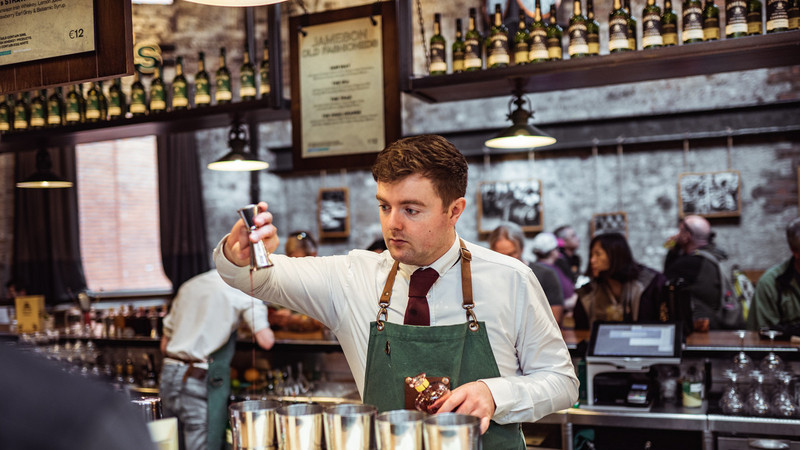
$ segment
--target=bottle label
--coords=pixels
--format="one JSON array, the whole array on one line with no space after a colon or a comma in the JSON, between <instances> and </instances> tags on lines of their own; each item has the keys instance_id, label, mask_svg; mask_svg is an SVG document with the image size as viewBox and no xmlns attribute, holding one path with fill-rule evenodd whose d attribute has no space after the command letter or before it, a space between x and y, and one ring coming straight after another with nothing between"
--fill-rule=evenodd
<instances>
[{"instance_id":1,"label":"bottle label","mask_svg":"<svg viewBox=\"0 0 800 450\"><path fill-rule=\"evenodd\" d=\"M600 45L599 40L599 33L587 33L587 40L588 50L589 54L595 55L599 55L599 49Z\"/></svg>"},{"instance_id":2,"label":"bottle label","mask_svg":"<svg viewBox=\"0 0 800 450\"><path fill-rule=\"evenodd\" d=\"M515 64L524 64L528 62L529 48L527 42L517 42L514 47L514 58Z\"/></svg>"},{"instance_id":3,"label":"bottle label","mask_svg":"<svg viewBox=\"0 0 800 450\"><path fill-rule=\"evenodd\" d=\"M122 110L120 106L117 106L113 105L109 107L109 116L114 117L118 117L122 115Z\"/></svg>"},{"instance_id":4,"label":"bottle label","mask_svg":"<svg viewBox=\"0 0 800 450\"><path fill-rule=\"evenodd\" d=\"M86 113L85 115L87 119L99 119L100 117L100 113L99 109L90 109L87 107Z\"/></svg>"},{"instance_id":5,"label":"bottle label","mask_svg":"<svg viewBox=\"0 0 800 450\"><path fill-rule=\"evenodd\" d=\"M150 95L151 99L150 104L150 110L162 110L166 109L165 93L163 87L158 85L151 87Z\"/></svg>"},{"instance_id":6,"label":"bottle label","mask_svg":"<svg viewBox=\"0 0 800 450\"><path fill-rule=\"evenodd\" d=\"M241 75L240 80L240 97L255 97L256 93L255 78L253 73L247 73Z\"/></svg>"},{"instance_id":7,"label":"bottle label","mask_svg":"<svg viewBox=\"0 0 800 450\"><path fill-rule=\"evenodd\" d=\"M69 122L79 122L81 118L80 113L80 106L78 102L73 101L66 104L66 120Z\"/></svg>"},{"instance_id":8,"label":"bottle label","mask_svg":"<svg viewBox=\"0 0 800 450\"><path fill-rule=\"evenodd\" d=\"M546 43L547 42L546 31L543 29L534 29L531 33L531 43L529 53L529 61L544 60L548 59L548 51Z\"/></svg>"},{"instance_id":9,"label":"bottle label","mask_svg":"<svg viewBox=\"0 0 800 450\"><path fill-rule=\"evenodd\" d=\"M609 51L620 50L625 50L629 49L628 32L628 26L627 19L622 16L614 16L609 23Z\"/></svg>"},{"instance_id":10,"label":"bottle label","mask_svg":"<svg viewBox=\"0 0 800 450\"><path fill-rule=\"evenodd\" d=\"M569 36L568 54L572 56L576 55L589 54L589 46L587 41L588 33L585 24L581 23L574 23L576 24L571 24L568 30Z\"/></svg>"},{"instance_id":11,"label":"bottle label","mask_svg":"<svg viewBox=\"0 0 800 450\"><path fill-rule=\"evenodd\" d=\"M270 94L270 89L269 74L268 70L262 70L260 74L259 96L264 96Z\"/></svg>"},{"instance_id":12,"label":"bottle label","mask_svg":"<svg viewBox=\"0 0 800 450\"><path fill-rule=\"evenodd\" d=\"M15 118L14 124L14 128L17 130L21 130L29 128L28 127L28 123L24 116L20 118Z\"/></svg>"},{"instance_id":13,"label":"bottle label","mask_svg":"<svg viewBox=\"0 0 800 450\"><path fill-rule=\"evenodd\" d=\"M557 37L552 37L547 39L547 43L548 59L562 59L563 53L561 44L561 40Z\"/></svg>"},{"instance_id":14,"label":"bottle label","mask_svg":"<svg viewBox=\"0 0 800 450\"><path fill-rule=\"evenodd\" d=\"M152 99L150 103L150 107L151 111L158 111L165 110L166 108L166 103L164 100L156 99Z\"/></svg>"},{"instance_id":15,"label":"bottle label","mask_svg":"<svg viewBox=\"0 0 800 450\"><path fill-rule=\"evenodd\" d=\"M719 18L706 18L704 22L703 32L704 36L704 40L718 40L720 37Z\"/></svg>"},{"instance_id":16,"label":"bottle label","mask_svg":"<svg viewBox=\"0 0 800 450\"><path fill-rule=\"evenodd\" d=\"M32 116L30 122L31 127L43 127L45 124L45 119L42 117L36 117Z\"/></svg>"},{"instance_id":17,"label":"bottle label","mask_svg":"<svg viewBox=\"0 0 800 450\"><path fill-rule=\"evenodd\" d=\"M232 98L231 85L230 80L227 76L218 78L216 83L217 91L215 97L217 101L230 101Z\"/></svg>"},{"instance_id":18,"label":"bottle label","mask_svg":"<svg viewBox=\"0 0 800 450\"><path fill-rule=\"evenodd\" d=\"M459 48L453 50L452 59L452 66L453 72L462 72L465 68L465 53L463 49Z\"/></svg>"},{"instance_id":19,"label":"bottle label","mask_svg":"<svg viewBox=\"0 0 800 450\"><path fill-rule=\"evenodd\" d=\"M482 61L480 44L477 39L467 39L465 42L466 47L465 50L465 69L472 69L476 68L478 69L482 68Z\"/></svg>"},{"instance_id":20,"label":"bottle label","mask_svg":"<svg viewBox=\"0 0 800 450\"><path fill-rule=\"evenodd\" d=\"M684 407L699 407L702 405L703 395L703 384L699 382L687 381L682 382L682 398Z\"/></svg>"},{"instance_id":21,"label":"bottle label","mask_svg":"<svg viewBox=\"0 0 800 450\"><path fill-rule=\"evenodd\" d=\"M173 83L172 88L172 101L173 107L185 107L188 105L187 88L186 84L181 83L177 84Z\"/></svg>"},{"instance_id":22,"label":"bottle label","mask_svg":"<svg viewBox=\"0 0 800 450\"><path fill-rule=\"evenodd\" d=\"M10 125L8 121L8 117L0 116L0 131L9 131L10 129Z\"/></svg>"},{"instance_id":23,"label":"bottle label","mask_svg":"<svg viewBox=\"0 0 800 450\"><path fill-rule=\"evenodd\" d=\"M677 30L677 26L675 23L663 24L662 22L662 35L663 45L667 46L670 45L677 45L678 41Z\"/></svg>"},{"instance_id":24,"label":"bottle label","mask_svg":"<svg viewBox=\"0 0 800 450\"><path fill-rule=\"evenodd\" d=\"M790 9L790 16L788 21L790 30L791 29L796 29L800 28L800 14L793 16L791 15L792 11Z\"/></svg>"},{"instance_id":25,"label":"bottle label","mask_svg":"<svg viewBox=\"0 0 800 450\"><path fill-rule=\"evenodd\" d=\"M211 100L210 96L211 95L198 93L195 97L195 104L198 105L205 104L209 104Z\"/></svg>"},{"instance_id":26,"label":"bottle label","mask_svg":"<svg viewBox=\"0 0 800 450\"><path fill-rule=\"evenodd\" d=\"M430 54L430 67L429 69L430 73L443 73L447 71L447 65L445 59L445 51L444 44L440 41L434 42L436 43L431 43Z\"/></svg>"},{"instance_id":27,"label":"bottle label","mask_svg":"<svg viewBox=\"0 0 800 450\"><path fill-rule=\"evenodd\" d=\"M172 102L172 106L176 108L183 108L188 106L188 99L184 96L174 96Z\"/></svg>"},{"instance_id":28,"label":"bottle label","mask_svg":"<svg viewBox=\"0 0 800 450\"><path fill-rule=\"evenodd\" d=\"M788 28L789 26L787 7L788 6L786 0L768 0L766 9L767 13L767 32L777 29Z\"/></svg>"},{"instance_id":29,"label":"bottle label","mask_svg":"<svg viewBox=\"0 0 800 450\"><path fill-rule=\"evenodd\" d=\"M242 86L240 89L240 96L241 98L254 97L256 96L256 88L253 86Z\"/></svg>"},{"instance_id":30,"label":"bottle label","mask_svg":"<svg viewBox=\"0 0 800 450\"><path fill-rule=\"evenodd\" d=\"M487 59L487 66L491 67L495 65L501 64L510 65L510 56L508 40L507 36L502 33L498 33L490 37Z\"/></svg>"},{"instance_id":31,"label":"bottle label","mask_svg":"<svg viewBox=\"0 0 800 450\"><path fill-rule=\"evenodd\" d=\"M648 12L643 19L643 25L642 44L643 48L655 47L663 45L662 29L660 17L657 12Z\"/></svg>"},{"instance_id":32,"label":"bottle label","mask_svg":"<svg viewBox=\"0 0 800 450\"><path fill-rule=\"evenodd\" d=\"M131 95L131 99L130 112L134 114L140 114L146 112L145 100L145 96L143 91L134 91Z\"/></svg>"},{"instance_id":33,"label":"bottle label","mask_svg":"<svg viewBox=\"0 0 800 450\"><path fill-rule=\"evenodd\" d=\"M748 34L763 34L762 22L762 18L761 11L753 11L747 13L747 22Z\"/></svg>"},{"instance_id":34,"label":"bottle label","mask_svg":"<svg viewBox=\"0 0 800 450\"><path fill-rule=\"evenodd\" d=\"M232 98L232 94L230 91L224 90L218 90L216 93L215 97L217 101L230 101Z\"/></svg>"},{"instance_id":35,"label":"bottle label","mask_svg":"<svg viewBox=\"0 0 800 450\"><path fill-rule=\"evenodd\" d=\"M686 42L692 40L703 40L702 12L701 8L695 6L691 6L683 11L683 41Z\"/></svg>"},{"instance_id":36,"label":"bottle label","mask_svg":"<svg viewBox=\"0 0 800 450\"><path fill-rule=\"evenodd\" d=\"M747 3L743 0L729 0L726 4L726 29L725 31L728 36L738 33L747 34Z\"/></svg>"}]
</instances>

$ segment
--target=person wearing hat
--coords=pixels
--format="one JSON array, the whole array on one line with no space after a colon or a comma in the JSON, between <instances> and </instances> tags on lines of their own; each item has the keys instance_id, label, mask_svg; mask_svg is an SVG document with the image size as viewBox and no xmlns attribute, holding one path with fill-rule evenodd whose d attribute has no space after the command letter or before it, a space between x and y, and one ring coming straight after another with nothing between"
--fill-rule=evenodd
<instances>
[{"instance_id":1,"label":"person wearing hat","mask_svg":"<svg viewBox=\"0 0 800 450\"><path fill-rule=\"evenodd\" d=\"M561 268L556 265L556 261L560 258L560 253L558 247L558 241L556 237L553 233L545 232L541 232L533 239L532 246L532 250L538 262L554 270L558 276L564 299L564 307L565 311L571 311L574 306L577 299L573 282L569 276L563 272Z\"/></svg>"}]
</instances>

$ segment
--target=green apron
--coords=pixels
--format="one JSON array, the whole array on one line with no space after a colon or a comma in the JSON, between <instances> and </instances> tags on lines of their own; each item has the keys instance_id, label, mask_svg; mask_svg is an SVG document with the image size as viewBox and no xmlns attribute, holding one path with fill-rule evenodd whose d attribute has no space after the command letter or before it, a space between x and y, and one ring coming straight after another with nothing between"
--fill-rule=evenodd
<instances>
[{"instance_id":1,"label":"green apron","mask_svg":"<svg viewBox=\"0 0 800 450\"><path fill-rule=\"evenodd\" d=\"M229 338L228 342L209 356L209 365L207 379L208 388L207 405L207 421L208 425L207 438L207 448L211 450L221 449L224 441L225 430L228 419L228 412L227 408L230 391L230 364L235 353L236 331Z\"/></svg>"},{"instance_id":2,"label":"green apron","mask_svg":"<svg viewBox=\"0 0 800 450\"><path fill-rule=\"evenodd\" d=\"M463 304L469 322L463 324L446 326L411 326L385 322L392 289L399 265L395 262L378 303L380 307L377 320L371 323L367 357L364 390L364 402L376 406L379 412L404 408L405 378L424 372L430 377L449 377L451 389L479 379L501 377L490 345L484 322L478 322L473 312L472 289L470 267L471 255L461 240L461 265ZM524 439L519 424L500 425L492 420L488 430L482 437L483 449L525 449Z\"/></svg>"}]
</instances>

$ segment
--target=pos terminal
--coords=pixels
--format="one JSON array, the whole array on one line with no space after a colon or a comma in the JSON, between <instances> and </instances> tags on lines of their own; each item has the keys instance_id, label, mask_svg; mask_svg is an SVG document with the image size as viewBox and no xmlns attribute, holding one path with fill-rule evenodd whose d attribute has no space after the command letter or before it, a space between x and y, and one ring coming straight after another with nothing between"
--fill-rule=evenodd
<instances>
[{"instance_id":1,"label":"pos terminal","mask_svg":"<svg viewBox=\"0 0 800 450\"><path fill-rule=\"evenodd\" d=\"M680 363L682 341L679 327L674 323L640 323L594 322L587 354L587 398L589 406L598 407L633 408L638 409L649 408L657 389L656 382L647 376L651 366L658 364L672 364L676 365Z\"/></svg>"}]
</instances>

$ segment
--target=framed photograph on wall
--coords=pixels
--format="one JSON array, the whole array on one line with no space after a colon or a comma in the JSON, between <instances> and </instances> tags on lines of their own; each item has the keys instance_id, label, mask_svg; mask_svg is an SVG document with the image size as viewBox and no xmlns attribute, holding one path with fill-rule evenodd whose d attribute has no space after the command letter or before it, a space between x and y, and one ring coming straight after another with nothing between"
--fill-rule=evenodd
<instances>
[{"instance_id":1,"label":"framed photograph on wall","mask_svg":"<svg viewBox=\"0 0 800 450\"><path fill-rule=\"evenodd\" d=\"M337 188L323 188L319 190L318 197L318 226L320 239L329 238L340 238L349 236L350 227L349 206L349 190L345 187L339 187Z\"/></svg>"},{"instance_id":2,"label":"framed photograph on wall","mask_svg":"<svg viewBox=\"0 0 800 450\"><path fill-rule=\"evenodd\" d=\"M525 231L539 231L543 230L541 180L528 179L528 180L483 182L479 187L478 194L478 233L489 233L502 222L507 221L518 224Z\"/></svg>"},{"instance_id":3,"label":"framed photograph on wall","mask_svg":"<svg viewBox=\"0 0 800 450\"><path fill-rule=\"evenodd\" d=\"M592 238L601 234L616 232L621 234L627 238L628 234L628 224L627 213L619 210L618 212L602 213L593 214L590 225L591 233Z\"/></svg>"},{"instance_id":4,"label":"framed photograph on wall","mask_svg":"<svg viewBox=\"0 0 800 450\"><path fill-rule=\"evenodd\" d=\"M697 173L680 173L678 184L679 216L682 217L693 214L705 217L737 217L741 215L740 180L740 171L728 171Z\"/></svg>"}]
</instances>

